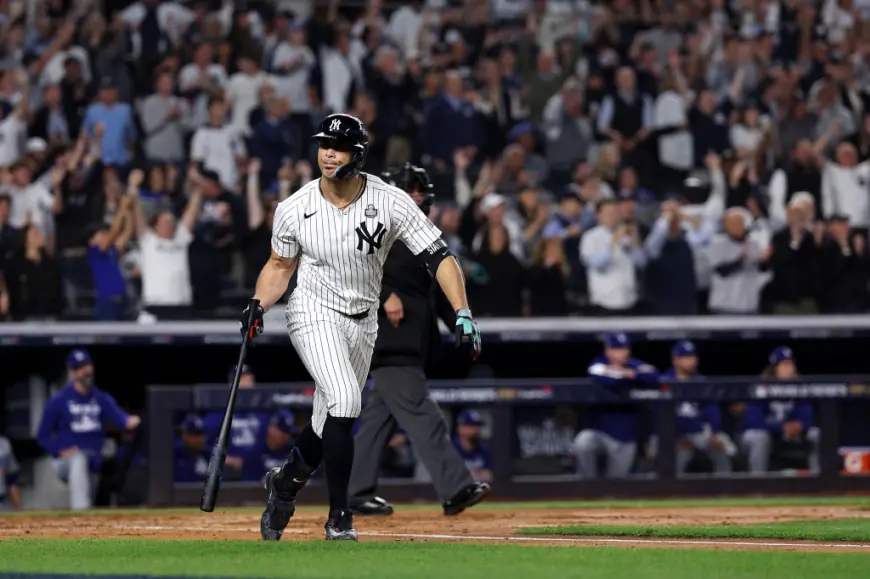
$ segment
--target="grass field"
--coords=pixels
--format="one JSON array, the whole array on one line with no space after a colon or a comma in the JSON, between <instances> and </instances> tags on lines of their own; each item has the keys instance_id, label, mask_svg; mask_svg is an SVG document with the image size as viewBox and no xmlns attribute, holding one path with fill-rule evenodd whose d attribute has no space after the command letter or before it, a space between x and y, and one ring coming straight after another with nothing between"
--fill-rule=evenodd
<instances>
[{"instance_id":1,"label":"grass field","mask_svg":"<svg viewBox=\"0 0 870 579\"><path fill-rule=\"evenodd\" d=\"M108 510L85 513L23 513L0 516L0 579L8 573L110 575L319 579L341 577L389 579L475 579L482 576L502 579L550 577L596 579L830 579L870 577L870 499L841 497L833 498L775 498L638 501L598 501L483 504L456 518L444 518L436 506L403 505L392 518L358 519L360 544L322 542L323 507L300 508L281 544L257 542L258 509L227 509L207 515L195 509Z\"/></svg>"},{"instance_id":2,"label":"grass field","mask_svg":"<svg viewBox=\"0 0 870 579\"><path fill-rule=\"evenodd\" d=\"M208 541L97 540L52 541L48 540L12 540L0 543L0 569L52 573L61 569L120 574L181 575L209 577L229 577L314 579L344 577L367 579L461 579L488 576L503 579L524 579L549 576L618 579L699 579L699 571L717 579L825 577L866 577L870 556L863 555L778 552L774 553L729 551L590 548L586 549L430 543L401 543L333 544L321 542L270 544L251 542L216 543Z\"/></svg>"},{"instance_id":3,"label":"grass field","mask_svg":"<svg viewBox=\"0 0 870 579\"><path fill-rule=\"evenodd\" d=\"M629 537L683 538L708 539L771 539L782 540L870 542L870 519L864 518L852 519L812 520L793 521L746 525L677 525L656 527L633 525L574 525L520 529L521 534L536 535Z\"/></svg>"}]
</instances>

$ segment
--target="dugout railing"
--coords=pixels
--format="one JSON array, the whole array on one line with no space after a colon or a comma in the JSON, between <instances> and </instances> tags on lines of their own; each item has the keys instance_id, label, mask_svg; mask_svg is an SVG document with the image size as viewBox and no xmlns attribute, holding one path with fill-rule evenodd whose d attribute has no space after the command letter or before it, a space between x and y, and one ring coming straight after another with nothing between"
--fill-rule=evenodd
<instances>
[{"instance_id":1,"label":"dugout railing","mask_svg":"<svg viewBox=\"0 0 870 579\"><path fill-rule=\"evenodd\" d=\"M652 388L605 389L586 380L498 379L430 382L430 388L436 400L444 407L487 407L491 413L490 445L492 450L493 498L516 499L686 496L729 494L795 494L867 492L869 478L842 474L838 418L842 404L870 398L870 376L814 376L786 382L767 381L754 377L709 378L703 382L665 383ZM684 401L728 403L757 400L812 400L815 408L815 423L821 431L819 476L754 476L743 472L727 476L683 477L676 476L676 405ZM602 480L583 480L573 476L518 476L513 473L512 439L514 432L514 412L518 407L563 405L648 404L660 440L652 477ZM225 385L151 386L147 393L148 471L148 505L198 505L202 484L173 482L173 442L179 417L188 412L223 411L228 391ZM286 385L259 385L256 389L239 391L238 410L310 409L313 389L310 383ZM262 502L263 492L260 483L223 482L218 504L233 505ZM434 500L431 484L391 481L382 493L395 501ZM312 484L304 491L306 499L317 502L327 499L324 485Z\"/></svg>"}]
</instances>

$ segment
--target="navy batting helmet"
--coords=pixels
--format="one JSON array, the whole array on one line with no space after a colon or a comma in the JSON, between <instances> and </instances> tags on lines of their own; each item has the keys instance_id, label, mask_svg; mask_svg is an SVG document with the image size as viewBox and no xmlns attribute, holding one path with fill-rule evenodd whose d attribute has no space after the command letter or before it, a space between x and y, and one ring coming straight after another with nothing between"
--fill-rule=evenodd
<instances>
[{"instance_id":1,"label":"navy batting helmet","mask_svg":"<svg viewBox=\"0 0 870 579\"><path fill-rule=\"evenodd\" d=\"M331 147L341 150L346 150L352 153L351 162L335 170L335 177L341 180L345 180L359 174L365 162L369 145L369 135L364 123L359 119L351 115L338 113L327 116L320 125L318 133L312 136L318 143L320 147Z\"/></svg>"},{"instance_id":2,"label":"navy batting helmet","mask_svg":"<svg viewBox=\"0 0 870 579\"><path fill-rule=\"evenodd\" d=\"M403 167L386 169L381 176L384 181L389 184L410 193L417 191L422 197L419 206L424 213L428 215L430 209L434 201L433 185L428 174L425 169L415 166L410 163L405 163Z\"/></svg>"}]
</instances>

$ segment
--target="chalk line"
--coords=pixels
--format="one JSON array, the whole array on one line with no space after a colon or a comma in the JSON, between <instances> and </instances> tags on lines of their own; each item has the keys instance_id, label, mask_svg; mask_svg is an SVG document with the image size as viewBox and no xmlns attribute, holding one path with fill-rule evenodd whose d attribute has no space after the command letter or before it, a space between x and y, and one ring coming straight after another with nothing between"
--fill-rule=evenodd
<instances>
[{"instance_id":1,"label":"chalk line","mask_svg":"<svg viewBox=\"0 0 870 579\"><path fill-rule=\"evenodd\" d=\"M458 541L475 541L584 544L619 544L646 545L752 547L767 548L841 549L870 550L870 543L791 542L738 540L730 541L721 540L649 538L571 537L543 537L509 536L430 534L374 532L361 532L360 537L373 537L403 539L441 540ZM218 532L240 532L259 533L259 527L246 528L219 526L196 527L192 526L144 526L114 525L108 528L133 531ZM287 529L284 535L312 535L310 531ZM0 534L24 534L25 529L0 529ZM76 529L68 528L49 527L45 529L60 532L82 531L80 527ZM106 525L99 528L106 529Z\"/></svg>"}]
</instances>

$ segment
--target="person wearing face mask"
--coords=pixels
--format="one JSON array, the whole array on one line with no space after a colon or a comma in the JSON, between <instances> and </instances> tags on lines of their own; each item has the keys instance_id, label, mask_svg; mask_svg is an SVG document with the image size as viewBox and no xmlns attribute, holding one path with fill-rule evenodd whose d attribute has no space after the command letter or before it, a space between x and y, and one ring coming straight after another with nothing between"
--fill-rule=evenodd
<instances>
[{"instance_id":1,"label":"person wearing face mask","mask_svg":"<svg viewBox=\"0 0 870 579\"><path fill-rule=\"evenodd\" d=\"M102 462L101 452L106 438L105 422L110 422L119 428L131 431L137 428L142 420L137 416L128 414L121 409L113 397L94 386L94 366L88 352L80 348L69 353L66 360L69 379L67 385L49 399L45 406L37 437L39 445L54 458L52 466L57 477L68 486L72 510L84 510L91 508Z\"/></svg>"},{"instance_id":2,"label":"person wearing face mask","mask_svg":"<svg viewBox=\"0 0 870 579\"><path fill-rule=\"evenodd\" d=\"M385 263L380 302L378 333L371 365L371 374L374 384L360 418L360 426L355 438L355 448L363 450L355 453L349 488L351 508L358 515L391 515L395 509L388 501L376 495L381 455L397 426L402 428L432 479L443 505L445 515L455 515L485 499L491 490L486 482L477 482L450 441L439 407L429 394L424 369L431 346L439 342L436 315L450 328L455 322L455 316L422 262L400 242L392 248ZM407 192L427 215L434 199L431 182L425 170L407 163L403 167L389 170L382 175L383 180Z\"/></svg>"}]
</instances>

